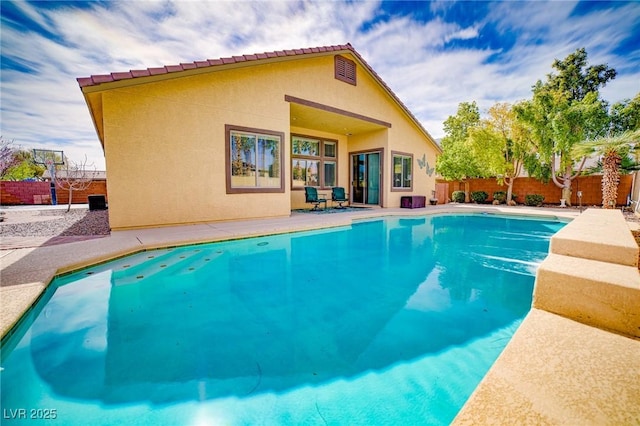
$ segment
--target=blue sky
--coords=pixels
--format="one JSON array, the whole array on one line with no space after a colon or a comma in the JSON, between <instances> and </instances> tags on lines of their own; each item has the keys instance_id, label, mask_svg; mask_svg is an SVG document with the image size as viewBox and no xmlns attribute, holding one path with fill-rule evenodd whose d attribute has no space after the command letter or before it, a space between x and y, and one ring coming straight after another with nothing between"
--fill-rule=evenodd
<instances>
[{"instance_id":1,"label":"blue sky","mask_svg":"<svg viewBox=\"0 0 640 426\"><path fill-rule=\"evenodd\" d=\"M562 59L579 48L586 47L590 64L606 63L618 71L618 76L601 93L611 103L634 97L640 90L640 2L509 1L499 2L467 1L251 1L72 1L18 2L1 0L1 100L0 133L23 148L62 149L74 162L82 161L85 155L99 170L104 168L103 154L76 78L92 75L266 51L351 43L436 139L443 136L442 122L456 112L459 102L476 101L483 111L497 102L513 102L531 97L531 86L551 72L553 59Z\"/></svg>"}]
</instances>

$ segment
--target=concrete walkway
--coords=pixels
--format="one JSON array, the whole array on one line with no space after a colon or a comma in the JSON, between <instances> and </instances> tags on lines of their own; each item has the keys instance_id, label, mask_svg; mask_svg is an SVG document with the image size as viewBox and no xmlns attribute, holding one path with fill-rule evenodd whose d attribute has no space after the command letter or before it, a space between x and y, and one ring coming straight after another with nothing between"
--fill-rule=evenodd
<instances>
[{"instance_id":1,"label":"concrete walkway","mask_svg":"<svg viewBox=\"0 0 640 426\"><path fill-rule=\"evenodd\" d=\"M545 311L532 309L497 362L487 375L471 406L463 408L455 421L459 424L640 424L640 341L603 331ZM35 302L56 275L143 250L201 242L216 241L330 227L349 226L356 220L393 215L419 215L450 212L460 213L483 212L524 215L542 215L572 218L580 214L574 210L465 205L449 205L416 209L377 209L326 214L294 213L291 217L231 222L209 223L161 228L116 231L107 237L63 244L1 250L0 320L3 337ZM512 383L514 377L526 381Z\"/></svg>"}]
</instances>

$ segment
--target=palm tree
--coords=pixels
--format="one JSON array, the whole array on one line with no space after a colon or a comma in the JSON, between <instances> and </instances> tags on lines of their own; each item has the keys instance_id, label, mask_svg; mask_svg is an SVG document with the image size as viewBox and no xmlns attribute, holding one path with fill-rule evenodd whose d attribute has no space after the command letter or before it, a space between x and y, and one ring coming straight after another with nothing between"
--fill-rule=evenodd
<instances>
[{"instance_id":1,"label":"palm tree","mask_svg":"<svg viewBox=\"0 0 640 426\"><path fill-rule=\"evenodd\" d=\"M620 166L623 158L635 152L640 152L640 129L633 131L629 131L613 136L603 137L589 141L585 141L575 147L576 154L587 156L595 154L602 156L602 167L603 171L602 186L602 204L603 208L615 208L617 197L617 193L620 176Z\"/></svg>"}]
</instances>

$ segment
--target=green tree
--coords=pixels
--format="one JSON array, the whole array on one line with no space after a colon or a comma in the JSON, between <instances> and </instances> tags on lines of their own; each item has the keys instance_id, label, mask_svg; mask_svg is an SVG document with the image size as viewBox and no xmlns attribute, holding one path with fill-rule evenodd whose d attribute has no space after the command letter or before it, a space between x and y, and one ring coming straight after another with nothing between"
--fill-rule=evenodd
<instances>
[{"instance_id":1,"label":"green tree","mask_svg":"<svg viewBox=\"0 0 640 426\"><path fill-rule=\"evenodd\" d=\"M537 173L551 168L551 177L555 185L562 188L562 197L570 205L572 180L577 177L584 166L586 157L576 157L578 152L572 147L585 140L592 140L606 135L610 121L607 111L607 103L600 99L599 89L616 76L616 71L606 65L587 66L587 54L584 48L580 48L563 60L555 60L552 66L558 72L549 74L545 82L539 81L533 86L533 98L519 106L517 110L519 117L528 122L532 129L541 165Z\"/></svg>"},{"instance_id":2,"label":"green tree","mask_svg":"<svg viewBox=\"0 0 640 426\"><path fill-rule=\"evenodd\" d=\"M585 48L579 48L573 53L569 55L563 61L556 59L552 65L558 72L558 74L549 74L546 85L551 90L566 94L570 100L581 101L590 93L594 92L598 93L600 87L616 77L617 73L615 69L609 68L606 64L595 65L587 67L587 53Z\"/></svg>"},{"instance_id":3,"label":"green tree","mask_svg":"<svg viewBox=\"0 0 640 426\"><path fill-rule=\"evenodd\" d=\"M443 152L437 159L436 164L436 171L444 178L450 180L463 180L470 177L477 177L482 175L477 159L473 155L470 148L468 138L469 130L479 125L480 119L480 114L475 101L470 103L464 102L459 104L457 114L453 116L449 116L444 123L445 136L441 141Z\"/></svg>"},{"instance_id":4,"label":"green tree","mask_svg":"<svg viewBox=\"0 0 640 426\"><path fill-rule=\"evenodd\" d=\"M640 92L638 92L632 100L626 100L613 104L610 110L611 126L610 131L614 134L619 134L629 130L634 130L640 128Z\"/></svg>"},{"instance_id":5,"label":"green tree","mask_svg":"<svg viewBox=\"0 0 640 426\"><path fill-rule=\"evenodd\" d=\"M469 129L469 144L471 152L478 163L483 176L497 177L499 184L507 184L507 201L511 202L514 182L521 173L530 157L536 154L532 139L532 133L529 127L519 120L512 106L507 103L497 103L489 109L487 118L482 120L478 126Z\"/></svg>"},{"instance_id":6,"label":"green tree","mask_svg":"<svg viewBox=\"0 0 640 426\"><path fill-rule=\"evenodd\" d=\"M45 166L36 165L33 161L33 155L31 150L15 150L13 153L13 165L7 168L4 172L1 178L3 180L11 180L18 181L33 178L40 178L43 174L45 170Z\"/></svg>"}]
</instances>

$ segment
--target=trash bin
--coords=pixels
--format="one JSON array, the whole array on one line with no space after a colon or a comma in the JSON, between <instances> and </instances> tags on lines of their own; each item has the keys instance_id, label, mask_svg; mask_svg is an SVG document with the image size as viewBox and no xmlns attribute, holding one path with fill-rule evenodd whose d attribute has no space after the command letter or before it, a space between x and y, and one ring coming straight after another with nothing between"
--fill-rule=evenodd
<instances>
[{"instance_id":1,"label":"trash bin","mask_svg":"<svg viewBox=\"0 0 640 426\"><path fill-rule=\"evenodd\" d=\"M106 203L106 199L105 195L99 194L95 194L93 195L89 195L88 198L89 209L90 211L99 210L106 210L107 208Z\"/></svg>"}]
</instances>

